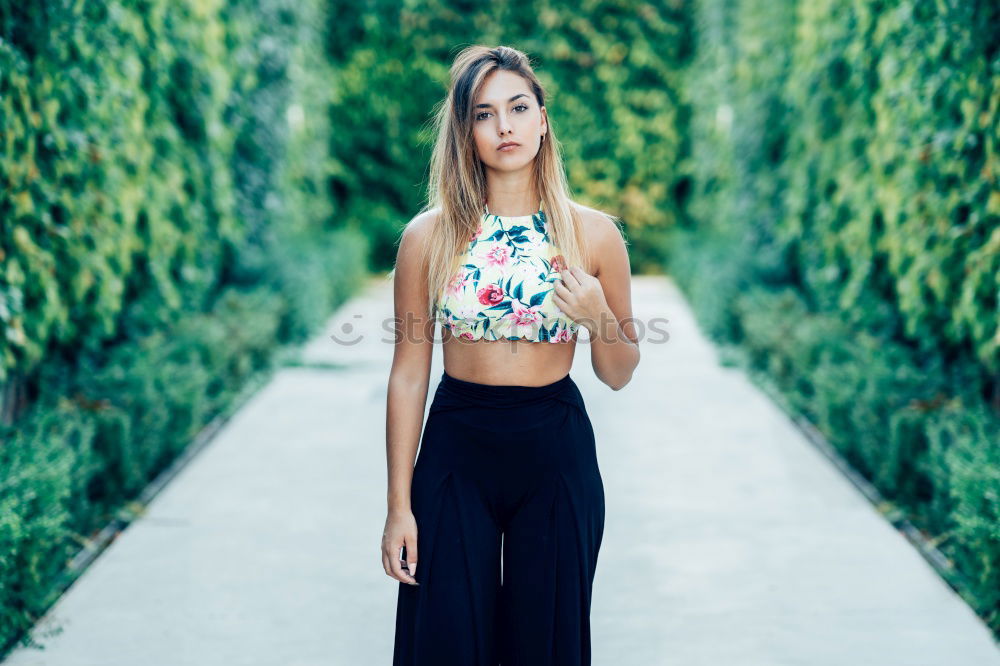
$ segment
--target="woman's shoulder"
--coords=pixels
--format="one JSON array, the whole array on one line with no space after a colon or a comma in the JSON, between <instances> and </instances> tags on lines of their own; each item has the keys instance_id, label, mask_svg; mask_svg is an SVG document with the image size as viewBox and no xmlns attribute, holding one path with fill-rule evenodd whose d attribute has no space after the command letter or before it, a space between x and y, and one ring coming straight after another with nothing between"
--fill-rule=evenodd
<instances>
[{"instance_id":1,"label":"woman's shoulder","mask_svg":"<svg viewBox=\"0 0 1000 666\"><path fill-rule=\"evenodd\" d=\"M621 233L620 224L620 218L603 210L586 206L578 202L570 200L571 206L579 216L583 226L583 231L589 236L603 236L613 231Z\"/></svg>"},{"instance_id":2,"label":"woman's shoulder","mask_svg":"<svg viewBox=\"0 0 1000 666\"><path fill-rule=\"evenodd\" d=\"M422 247L433 233L440 215L440 207L423 210L414 215L403 227L400 237L400 244L410 242Z\"/></svg>"},{"instance_id":3,"label":"woman's shoulder","mask_svg":"<svg viewBox=\"0 0 1000 666\"><path fill-rule=\"evenodd\" d=\"M404 231L412 230L422 232L433 228L440 216L441 210L440 206L422 210L415 215L406 223Z\"/></svg>"}]
</instances>

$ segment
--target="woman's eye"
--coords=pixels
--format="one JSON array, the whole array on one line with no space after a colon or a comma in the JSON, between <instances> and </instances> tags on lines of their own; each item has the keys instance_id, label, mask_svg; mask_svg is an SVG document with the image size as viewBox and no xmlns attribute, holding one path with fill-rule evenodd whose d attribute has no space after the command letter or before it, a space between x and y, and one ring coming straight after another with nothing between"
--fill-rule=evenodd
<instances>
[{"instance_id":1,"label":"woman's eye","mask_svg":"<svg viewBox=\"0 0 1000 666\"><path fill-rule=\"evenodd\" d=\"M489 112L484 111L476 114L476 121L485 119L485 116L489 114ZM519 104L514 107L514 109L523 109L525 112L529 107L525 104Z\"/></svg>"}]
</instances>

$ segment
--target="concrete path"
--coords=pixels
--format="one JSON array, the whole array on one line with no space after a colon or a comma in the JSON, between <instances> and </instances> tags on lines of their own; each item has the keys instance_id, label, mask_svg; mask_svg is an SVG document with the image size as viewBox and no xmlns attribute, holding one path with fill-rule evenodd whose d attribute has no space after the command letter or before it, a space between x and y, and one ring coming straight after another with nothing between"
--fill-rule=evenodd
<instances>
[{"instance_id":1,"label":"concrete path","mask_svg":"<svg viewBox=\"0 0 1000 666\"><path fill-rule=\"evenodd\" d=\"M642 277L633 282L635 315L646 325L654 316L669 320L644 333L641 364L629 386L616 394L593 377L586 340L581 339L572 375L580 386L594 422L607 503L606 530L593 593L594 666L1000 666L1000 653L986 628L911 546L739 371L720 367L677 289L664 278ZM391 283L377 280L332 319L326 333L304 348L305 367L282 369L153 502L147 514L122 534L61 600L35 633L47 650L18 650L4 664L17 666L389 666L397 584L383 573L378 547L385 516L385 387L391 355ZM442 368L439 348L435 350L431 395ZM335 344L331 333L358 344Z\"/></svg>"}]
</instances>

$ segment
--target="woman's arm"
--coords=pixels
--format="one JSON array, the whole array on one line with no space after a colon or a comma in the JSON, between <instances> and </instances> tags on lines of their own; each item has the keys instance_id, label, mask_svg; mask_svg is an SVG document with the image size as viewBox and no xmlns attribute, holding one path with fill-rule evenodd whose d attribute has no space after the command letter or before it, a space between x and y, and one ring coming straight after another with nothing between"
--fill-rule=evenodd
<instances>
[{"instance_id":1,"label":"woman's arm","mask_svg":"<svg viewBox=\"0 0 1000 666\"><path fill-rule=\"evenodd\" d=\"M400 549L405 546L409 574L415 573L417 556L416 529L410 506L410 488L423 420L428 389L433 347L433 319L427 315L427 275L421 248L425 240L429 221L426 213L411 221L403 232L398 252L393 281L394 285L395 347L387 388L386 443L388 478L387 504L388 512L383 539L383 564L387 574L403 582L415 583L414 579L400 566Z\"/></svg>"},{"instance_id":2,"label":"woman's arm","mask_svg":"<svg viewBox=\"0 0 1000 666\"><path fill-rule=\"evenodd\" d=\"M602 216L597 226L600 231L596 236L599 247L597 277L601 284L605 297L606 309L597 320L596 330L591 330L592 365L598 377L616 391L624 387L631 379L633 372L641 359L631 305L631 271L628 253L621 233L612 220Z\"/></svg>"},{"instance_id":3,"label":"woman's arm","mask_svg":"<svg viewBox=\"0 0 1000 666\"><path fill-rule=\"evenodd\" d=\"M614 390L620 390L629 382L640 359L639 346L632 314L631 300L630 261L623 237L614 221L600 213L588 210L584 216L587 232L592 248L590 254L595 258L594 275L590 275L579 267L571 266L555 284L555 299L560 308L589 330L592 366L598 378Z\"/></svg>"}]
</instances>

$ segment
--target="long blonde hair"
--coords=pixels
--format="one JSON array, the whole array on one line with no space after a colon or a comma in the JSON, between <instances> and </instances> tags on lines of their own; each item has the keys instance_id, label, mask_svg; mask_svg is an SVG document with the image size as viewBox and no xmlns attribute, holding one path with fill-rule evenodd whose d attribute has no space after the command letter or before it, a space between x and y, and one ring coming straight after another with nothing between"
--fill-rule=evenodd
<instances>
[{"instance_id":1,"label":"long blonde hair","mask_svg":"<svg viewBox=\"0 0 1000 666\"><path fill-rule=\"evenodd\" d=\"M428 287L428 317L433 318L441 295L455 274L460 256L480 223L487 195L485 169L477 155L473 138L474 103L487 77L499 68L516 73L525 79L539 106L544 106L545 92L530 64L528 56L519 50L506 46L490 47L475 45L464 48L456 57L450 70L450 84L447 96L439 105L433 122L437 137L431 159L426 204L421 212L437 209L428 238L432 241L423 248ZM586 268L587 245L579 212L572 201L554 129L549 118L547 132L534 161L535 184L540 197L551 242L558 247L567 264Z\"/></svg>"}]
</instances>

